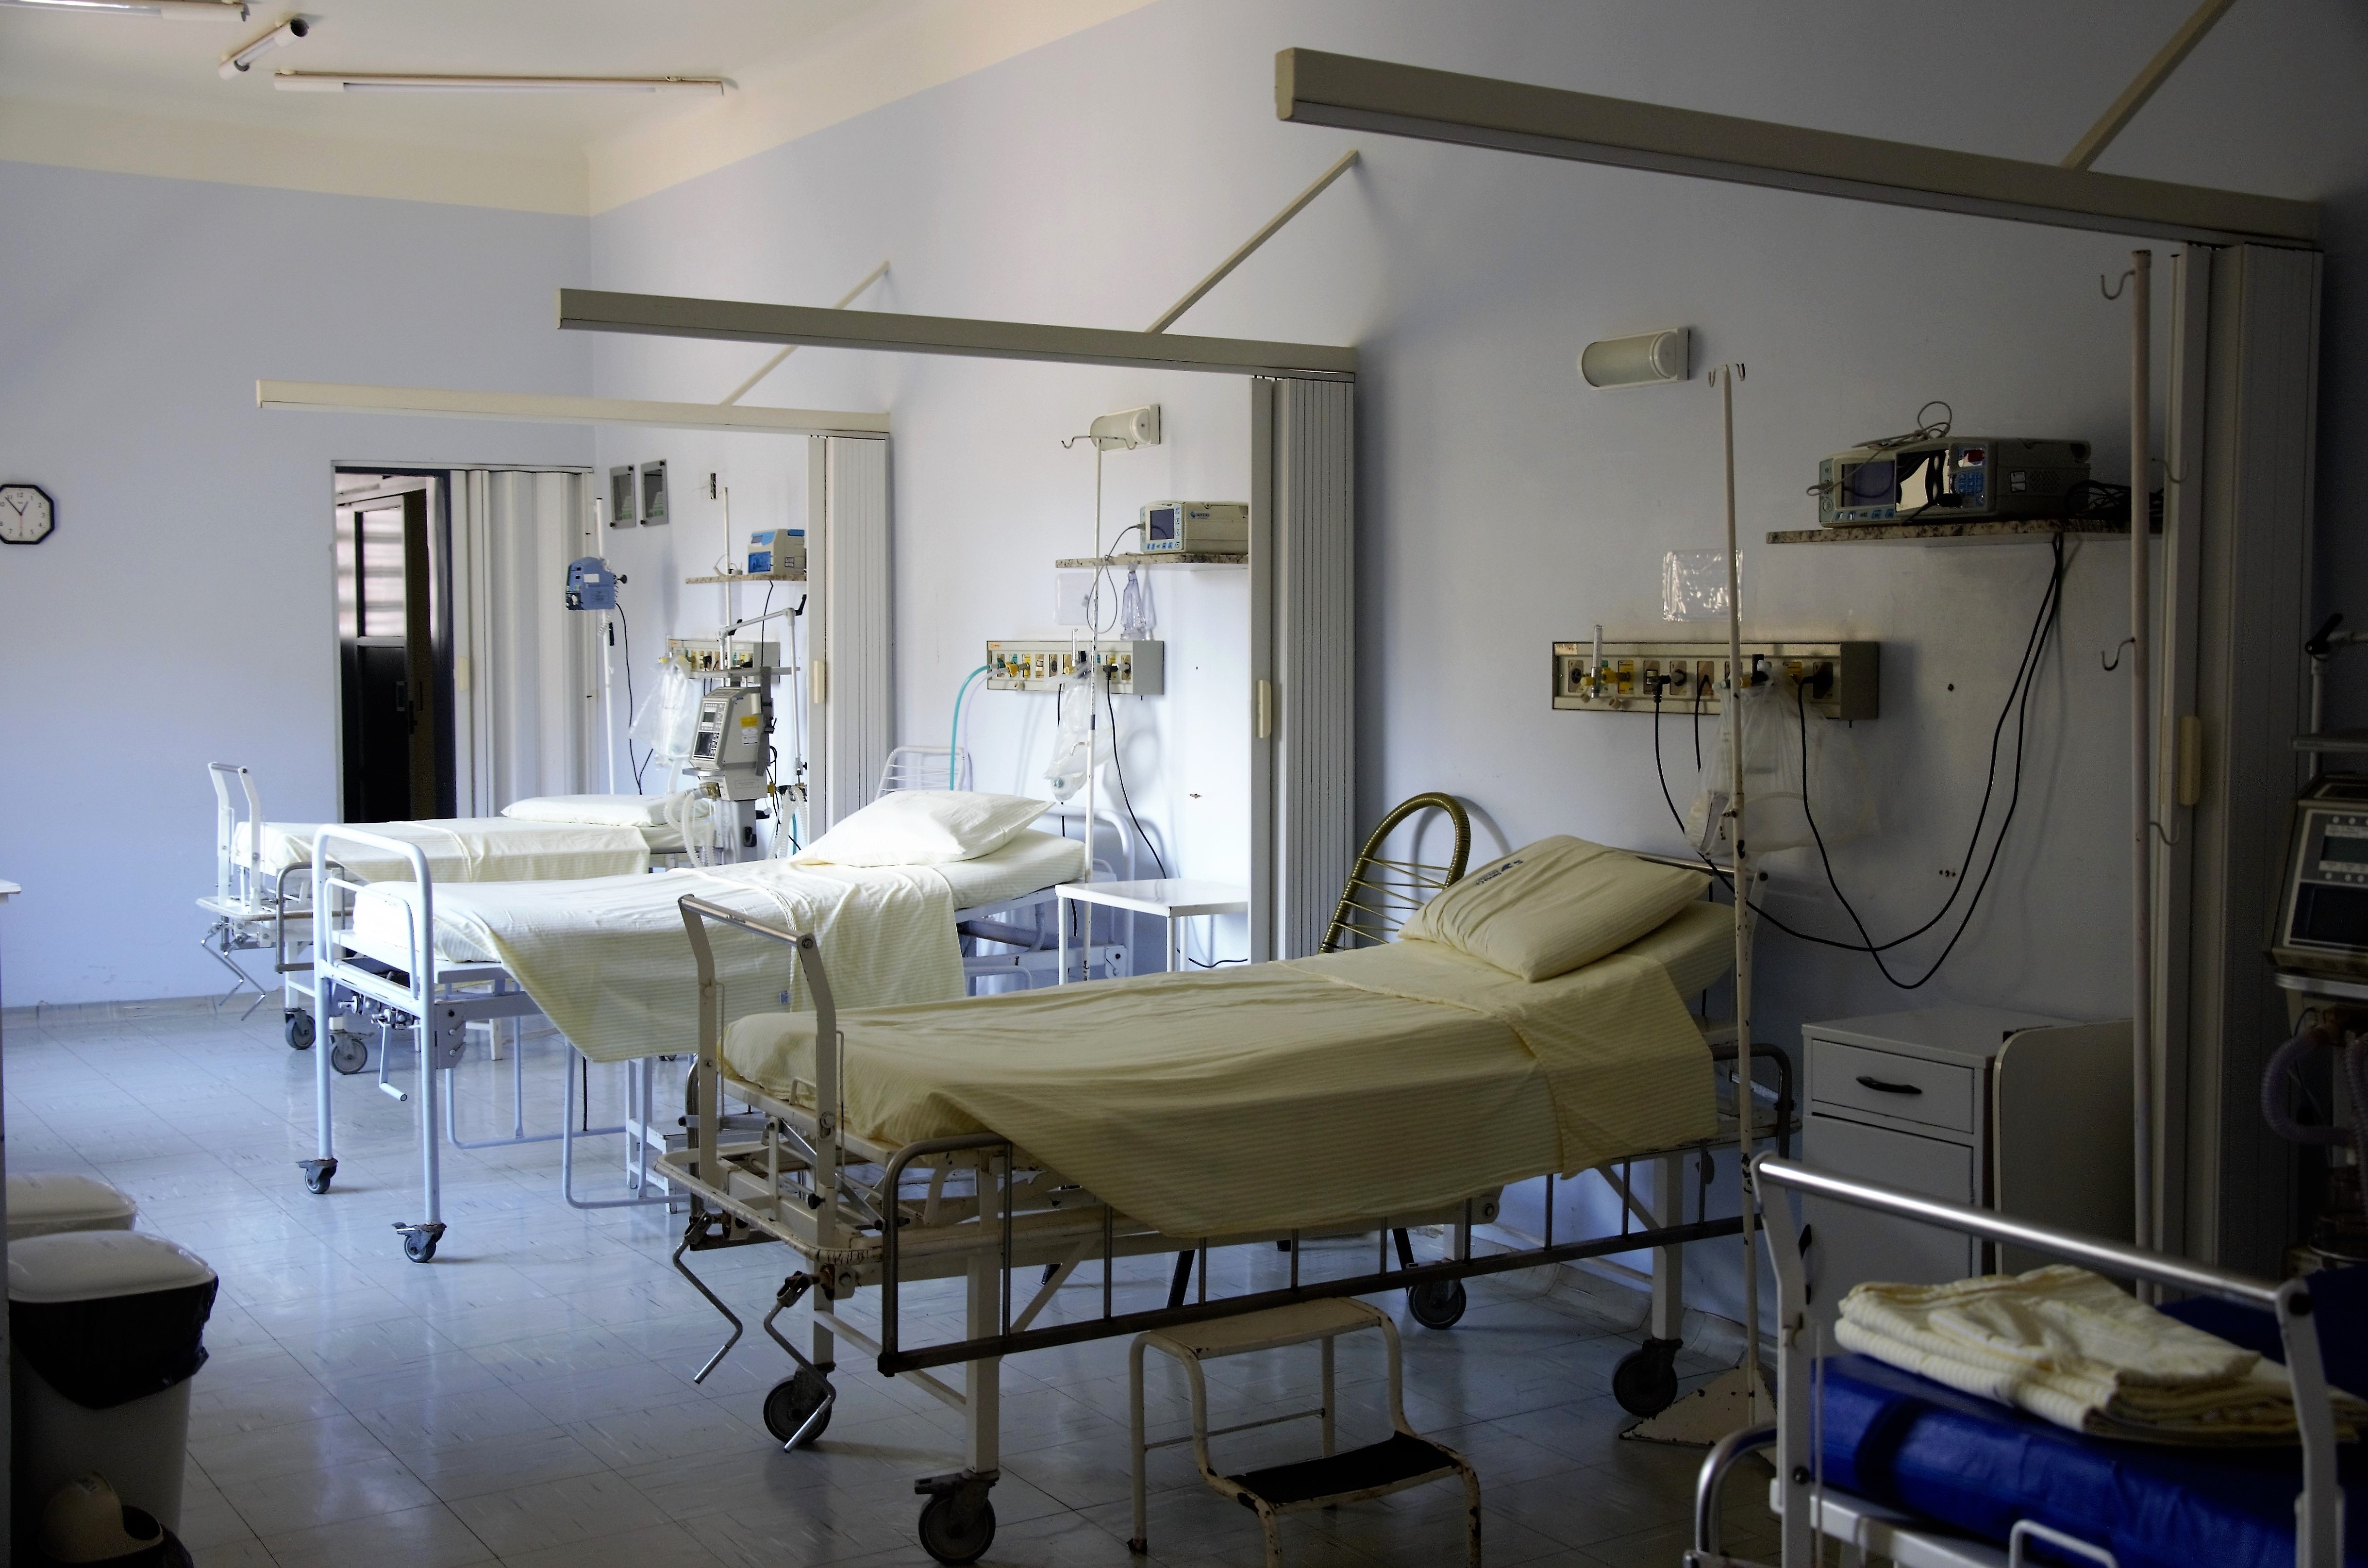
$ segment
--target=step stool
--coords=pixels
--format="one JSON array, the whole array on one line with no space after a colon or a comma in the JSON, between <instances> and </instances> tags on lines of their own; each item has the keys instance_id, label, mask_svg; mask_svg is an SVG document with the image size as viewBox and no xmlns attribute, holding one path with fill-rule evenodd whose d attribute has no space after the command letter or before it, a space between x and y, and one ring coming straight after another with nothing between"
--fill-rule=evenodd
<instances>
[{"instance_id":1,"label":"step stool","mask_svg":"<svg viewBox=\"0 0 2368 1568\"><path fill-rule=\"evenodd\" d=\"M1474 1568L1481 1562L1480 1493L1475 1471L1457 1452L1412 1432L1403 1410L1401 1350L1395 1326L1387 1315L1360 1301L1333 1298L1142 1334L1133 1342L1130 1362L1133 1552L1147 1553L1145 1460L1148 1449L1190 1441L1200 1472L1211 1487L1257 1512L1263 1528L1267 1568L1281 1568L1280 1515L1373 1498L1452 1475L1461 1476L1468 1506L1468 1555ZM1321 1347L1322 1403L1317 1407L1216 1429L1208 1428L1204 1360L1313 1342ZM1335 1340L1339 1335L1378 1328L1387 1344L1389 1400L1394 1434L1383 1441L1342 1453L1335 1452ZM1219 1475L1209 1459L1208 1437L1314 1416L1321 1420L1323 1457L1232 1475ZM1188 1437L1145 1442L1144 1355L1154 1347L1181 1362L1190 1378L1192 1427Z\"/></svg>"}]
</instances>

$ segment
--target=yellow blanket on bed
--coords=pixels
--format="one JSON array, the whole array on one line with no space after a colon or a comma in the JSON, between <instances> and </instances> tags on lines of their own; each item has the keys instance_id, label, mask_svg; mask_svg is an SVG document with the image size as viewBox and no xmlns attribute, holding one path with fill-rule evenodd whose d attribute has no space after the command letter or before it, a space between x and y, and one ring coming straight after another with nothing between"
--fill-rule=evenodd
<instances>
[{"instance_id":1,"label":"yellow blanket on bed","mask_svg":"<svg viewBox=\"0 0 2368 1568\"><path fill-rule=\"evenodd\" d=\"M844 1112L852 1130L888 1144L993 1130L1136 1219L1178 1238L1335 1224L1431 1209L1521 1179L1711 1135L1716 1129L1712 1071L1701 1036L1658 959L1632 949L1554 979L1530 983L1436 944L1404 943L1331 957L1041 990L960 1003L884 1008L842 1015ZM741 1020L728 1030L723 1051L729 1071L780 1098L812 1103L813 1018L772 1013ZM1715 938L1725 915L1685 914Z\"/></svg>"},{"instance_id":2,"label":"yellow blanket on bed","mask_svg":"<svg viewBox=\"0 0 2368 1568\"><path fill-rule=\"evenodd\" d=\"M487 954L505 967L574 1045L593 1061L612 1062L665 1052L695 1053L700 1043L696 964L677 899L690 893L774 926L815 934L828 960L827 977L841 1005L863 1006L960 997L965 982L948 879L930 866L856 869L771 861L564 882L461 884L434 890L439 947ZM788 946L712 924L707 927L727 1019L783 1006L812 1008ZM416 890L404 882L375 885L366 896L394 907L412 926L416 925Z\"/></svg>"}]
</instances>

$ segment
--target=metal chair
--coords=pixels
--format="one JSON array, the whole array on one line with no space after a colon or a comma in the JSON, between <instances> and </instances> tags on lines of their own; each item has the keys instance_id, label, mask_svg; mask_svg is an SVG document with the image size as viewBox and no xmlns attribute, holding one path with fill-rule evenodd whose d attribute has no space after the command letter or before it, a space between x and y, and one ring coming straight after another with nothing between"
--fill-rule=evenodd
<instances>
[{"instance_id":1,"label":"metal chair","mask_svg":"<svg viewBox=\"0 0 2368 1568\"><path fill-rule=\"evenodd\" d=\"M1361 847L1318 949L1320 954L1391 940L1404 922L1438 892L1461 879L1466 868L1471 836L1468 818L1460 801L1451 795L1435 791L1414 795L1390 810ZM1444 813L1453 830L1452 856L1445 866L1384 858L1380 852L1385 842L1397 828L1428 809Z\"/></svg>"}]
</instances>

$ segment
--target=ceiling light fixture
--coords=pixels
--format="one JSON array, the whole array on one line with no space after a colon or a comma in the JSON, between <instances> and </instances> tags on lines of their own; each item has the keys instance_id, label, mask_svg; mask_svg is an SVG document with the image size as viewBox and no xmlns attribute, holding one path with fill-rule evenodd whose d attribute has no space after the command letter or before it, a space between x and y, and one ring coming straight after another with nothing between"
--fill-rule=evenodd
<instances>
[{"instance_id":1,"label":"ceiling light fixture","mask_svg":"<svg viewBox=\"0 0 2368 1568\"><path fill-rule=\"evenodd\" d=\"M441 75L281 72L274 77L275 87L281 91L320 93L404 92L620 94L685 93L720 97L727 85L720 79Z\"/></svg>"},{"instance_id":2,"label":"ceiling light fixture","mask_svg":"<svg viewBox=\"0 0 2368 1568\"><path fill-rule=\"evenodd\" d=\"M250 70L255 61L273 49L302 40L309 34L312 25L304 17L295 16L227 56L222 62L219 74L224 80L233 80Z\"/></svg>"},{"instance_id":3,"label":"ceiling light fixture","mask_svg":"<svg viewBox=\"0 0 2368 1568\"><path fill-rule=\"evenodd\" d=\"M249 9L243 0L0 0L0 6L59 12L75 12L192 20L245 19Z\"/></svg>"}]
</instances>

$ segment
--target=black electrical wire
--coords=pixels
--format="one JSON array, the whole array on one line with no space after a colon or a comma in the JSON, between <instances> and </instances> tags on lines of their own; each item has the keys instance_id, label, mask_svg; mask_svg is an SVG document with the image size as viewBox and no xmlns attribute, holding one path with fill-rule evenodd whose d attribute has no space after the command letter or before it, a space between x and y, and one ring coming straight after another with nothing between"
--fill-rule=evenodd
<instances>
[{"instance_id":1,"label":"black electrical wire","mask_svg":"<svg viewBox=\"0 0 2368 1568\"><path fill-rule=\"evenodd\" d=\"M2049 583L1994 731L1985 792L1960 869L1950 894L1935 915L1910 932L1883 944L1874 944L1836 881L1821 835L1807 807L1805 699L1803 695L1799 717L1803 744L1804 807L1830 885L1860 933L1858 943L1819 937L1793 928L1755 903L1752 910L1787 935L1813 943L1873 957L1887 981L1902 989L1917 989L1934 977L1967 928L1990 878L2019 801L2029 699L2045 650L2046 637L2059 611L2065 564L2063 537L2059 532L2053 540L2054 561ZM1963 889L1994 796L1998 757L2008 717L2016 717L2018 732L2009 803L1972 902L1939 958L1920 980L1899 982L1884 965L1880 955L1930 930L1943 919ZM1660 695L1656 687L1654 745L1656 775L1666 804L1682 832L1685 824L1668 790L1659 745ZM1716 879L1734 892L1733 879L1688 840Z\"/></svg>"},{"instance_id":2,"label":"black electrical wire","mask_svg":"<svg viewBox=\"0 0 2368 1568\"><path fill-rule=\"evenodd\" d=\"M630 641L630 627L620 597L615 607L619 623L624 634L625 673L628 690L629 721L626 745L629 765L634 776L637 794L643 791L643 771L654 752L646 753L639 763L634 760L630 727L635 706L632 676L632 663Z\"/></svg>"},{"instance_id":3,"label":"black electrical wire","mask_svg":"<svg viewBox=\"0 0 2368 1568\"><path fill-rule=\"evenodd\" d=\"M1106 685L1102 690L1111 723L1111 735L1113 769L1129 819L1138 837L1153 854L1162 879L1167 878L1168 872L1156 846L1144 831L1129 799L1121 756L1121 738L1116 722L1113 699ZM1087 829L1087 838L1090 843L1092 828L1089 823ZM1088 759L1090 767L1090 744Z\"/></svg>"},{"instance_id":4,"label":"black electrical wire","mask_svg":"<svg viewBox=\"0 0 2368 1568\"><path fill-rule=\"evenodd\" d=\"M2054 538L2055 561L2049 587L2022 671L2019 672L2020 699L2010 688L2009 701L2015 706L2017 734L2011 785L2007 805L1980 880L1957 928L1923 975L1911 983L1895 977L1884 963L1881 948L1869 950L1884 980L1902 990L1918 989L1935 977L1966 931L1994 872L2019 803L2025 744L2028 736L2028 705L2045 647L2045 631L2053 624L2059 603L2064 563L2061 532ZM1839 885L1808 802L1808 790L1804 787L1804 813L1816 841L1828 884L1863 938L1868 938L1864 926ZM1969 843L1968 858L1943 908L1942 915L1962 888L1973 845ZM1805 776L1806 763L1805 700L1802 701L1799 717ZM1995 781L1995 740L1991 780L1985 795L1985 811ZM1941 917L1938 915L1911 937L1930 929Z\"/></svg>"}]
</instances>

